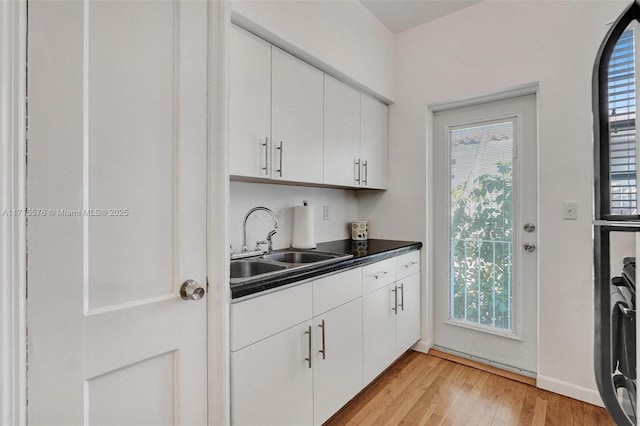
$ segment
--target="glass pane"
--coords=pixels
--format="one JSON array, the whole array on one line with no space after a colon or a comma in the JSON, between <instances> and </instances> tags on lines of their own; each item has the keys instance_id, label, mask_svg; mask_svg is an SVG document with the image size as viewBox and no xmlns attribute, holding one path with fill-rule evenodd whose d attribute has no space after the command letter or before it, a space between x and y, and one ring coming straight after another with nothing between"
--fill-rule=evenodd
<instances>
[{"instance_id":1,"label":"glass pane","mask_svg":"<svg viewBox=\"0 0 640 426\"><path fill-rule=\"evenodd\" d=\"M513 138L513 122L508 121L458 128L450 131L451 184L450 205L451 247L450 318L467 321L504 330L512 330L512 204L513 182L512 164Z\"/></svg>"},{"instance_id":2,"label":"glass pane","mask_svg":"<svg viewBox=\"0 0 640 426\"><path fill-rule=\"evenodd\" d=\"M634 30L630 28L623 33L616 44L609 63L608 78L610 147L610 179L611 213L615 215L628 215L637 214L636 181L636 123L635 53Z\"/></svg>"}]
</instances>

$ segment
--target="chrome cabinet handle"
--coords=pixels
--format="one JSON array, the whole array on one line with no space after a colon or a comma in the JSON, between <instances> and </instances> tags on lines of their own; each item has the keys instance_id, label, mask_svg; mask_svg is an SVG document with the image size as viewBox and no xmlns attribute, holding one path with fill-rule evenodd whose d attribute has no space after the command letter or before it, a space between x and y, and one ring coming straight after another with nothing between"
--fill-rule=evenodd
<instances>
[{"instance_id":1,"label":"chrome cabinet handle","mask_svg":"<svg viewBox=\"0 0 640 426\"><path fill-rule=\"evenodd\" d=\"M368 183L368 161L364 161L363 163L364 173L364 178L362 184L366 186Z\"/></svg>"},{"instance_id":2,"label":"chrome cabinet handle","mask_svg":"<svg viewBox=\"0 0 640 426\"><path fill-rule=\"evenodd\" d=\"M319 326L322 330L322 349L318 351L320 352L318 353L322 353L322 358L325 359L326 359L326 353L325 334L325 329L326 331L325 325L325 321L324 318Z\"/></svg>"},{"instance_id":3,"label":"chrome cabinet handle","mask_svg":"<svg viewBox=\"0 0 640 426\"><path fill-rule=\"evenodd\" d=\"M269 174L268 167L268 137L266 137L264 143L262 143L263 148L264 146L264 151L265 165L261 169L265 171L265 175L267 175Z\"/></svg>"},{"instance_id":4,"label":"chrome cabinet handle","mask_svg":"<svg viewBox=\"0 0 640 426\"><path fill-rule=\"evenodd\" d=\"M405 268L409 268L409 267L419 263L418 261L413 261L409 263L404 265Z\"/></svg>"},{"instance_id":5,"label":"chrome cabinet handle","mask_svg":"<svg viewBox=\"0 0 640 426\"><path fill-rule=\"evenodd\" d=\"M355 181L359 186L361 182L361 169L360 165L361 165L360 159L355 159L354 162L354 166L358 167L357 168L357 177L355 180Z\"/></svg>"},{"instance_id":6,"label":"chrome cabinet handle","mask_svg":"<svg viewBox=\"0 0 640 426\"><path fill-rule=\"evenodd\" d=\"M185 300L199 300L205 296L205 290L199 284L196 280L186 280L182 285L180 291L181 298Z\"/></svg>"},{"instance_id":7,"label":"chrome cabinet handle","mask_svg":"<svg viewBox=\"0 0 640 426\"><path fill-rule=\"evenodd\" d=\"M398 287L394 285L394 289L390 290L394 293L394 299L395 299L394 303L394 307L391 309L395 312L396 316L398 312Z\"/></svg>"},{"instance_id":8,"label":"chrome cabinet handle","mask_svg":"<svg viewBox=\"0 0 640 426\"><path fill-rule=\"evenodd\" d=\"M312 369L312 338L311 331L312 333L312 328L313 327L309 326L307 331L305 331L305 334L308 334L309 337L308 342L308 357L304 360L308 362L308 367Z\"/></svg>"},{"instance_id":9,"label":"chrome cabinet handle","mask_svg":"<svg viewBox=\"0 0 640 426\"><path fill-rule=\"evenodd\" d=\"M401 294L401 301L399 306L400 306L402 311L404 311L404 285L403 282L400 286Z\"/></svg>"},{"instance_id":10,"label":"chrome cabinet handle","mask_svg":"<svg viewBox=\"0 0 640 426\"><path fill-rule=\"evenodd\" d=\"M374 274L374 278L377 279L379 279L385 276L390 273L387 271L384 271Z\"/></svg>"},{"instance_id":11,"label":"chrome cabinet handle","mask_svg":"<svg viewBox=\"0 0 640 426\"><path fill-rule=\"evenodd\" d=\"M280 177L284 176L283 175L283 141L280 141L279 145L277 149L277 150L281 151L279 153L279 169L275 171L278 172Z\"/></svg>"}]
</instances>

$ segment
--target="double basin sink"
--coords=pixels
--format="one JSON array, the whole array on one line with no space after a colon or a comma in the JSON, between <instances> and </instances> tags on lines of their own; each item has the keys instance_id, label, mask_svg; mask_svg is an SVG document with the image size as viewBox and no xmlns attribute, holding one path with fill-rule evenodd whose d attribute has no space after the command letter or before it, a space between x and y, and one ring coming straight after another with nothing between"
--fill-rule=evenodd
<instances>
[{"instance_id":1,"label":"double basin sink","mask_svg":"<svg viewBox=\"0 0 640 426\"><path fill-rule=\"evenodd\" d=\"M231 261L230 274L231 284L241 283L247 281L258 278L265 278L287 273L295 270L311 268L325 264L337 262L351 258L354 255L311 251L300 251L288 249L265 254L259 256Z\"/></svg>"}]
</instances>

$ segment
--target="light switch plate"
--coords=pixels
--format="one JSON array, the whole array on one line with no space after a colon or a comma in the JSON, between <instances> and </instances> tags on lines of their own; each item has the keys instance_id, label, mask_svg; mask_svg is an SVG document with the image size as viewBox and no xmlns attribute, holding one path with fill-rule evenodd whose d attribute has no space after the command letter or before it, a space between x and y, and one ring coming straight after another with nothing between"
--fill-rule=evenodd
<instances>
[{"instance_id":1,"label":"light switch plate","mask_svg":"<svg viewBox=\"0 0 640 426\"><path fill-rule=\"evenodd\" d=\"M578 215L577 208L577 202L575 201L564 201L563 204L563 219L568 220L577 220Z\"/></svg>"}]
</instances>

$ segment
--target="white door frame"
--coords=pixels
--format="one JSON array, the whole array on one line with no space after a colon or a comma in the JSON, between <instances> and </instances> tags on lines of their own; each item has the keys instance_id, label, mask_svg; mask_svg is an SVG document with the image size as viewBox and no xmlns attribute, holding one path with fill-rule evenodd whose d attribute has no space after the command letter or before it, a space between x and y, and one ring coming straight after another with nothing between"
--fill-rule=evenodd
<instances>
[{"instance_id":1,"label":"white door frame","mask_svg":"<svg viewBox=\"0 0 640 426\"><path fill-rule=\"evenodd\" d=\"M209 0L209 16L208 107L209 107L207 176L207 256L208 298L208 353L209 365L208 413L210 425L230 425L230 374L229 309L230 301L229 270L230 266L228 229L229 211L228 132L229 91L228 78L228 45L231 17L229 0Z\"/></svg>"},{"instance_id":2,"label":"white door frame","mask_svg":"<svg viewBox=\"0 0 640 426\"><path fill-rule=\"evenodd\" d=\"M18 215L0 215L0 404L0 424L26 425L26 255L25 224L26 144L25 135L26 111L26 0L2 1L0 5L0 53L1 57L0 84L0 212L7 210L22 214Z\"/></svg>"},{"instance_id":3,"label":"white door frame","mask_svg":"<svg viewBox=\"0 0 640 426\"><path fill-rule=\"evenodd\" d=\"M229 197L227 154L228 89L227 78L228 55L227 48L230 8L228 0L209 0L209 85L208 176L207 273L209 282L208 305L209 388L208 392L209 424L230 424L229 379L229 314L230 291L228 283L229 262L227 249L228 235L227 229ZM0 212L4 210L24 212L26 204L26 69L27 27L26 0L0 2L0 42L2 59L0 73ZM2 215L0 234L0 365L0 424L27 425L26 414L27 397L26 388L27 347L26 332L26 226L23 214L6 220Z\"/></svg>"},{"instance_id":4,"label":"white door frame","mask_svg":"<svg viewBox=\"0 0 640 426\"><path fill-rule=\"evenodd\" d=\"M434 168L435 160L435 138L434 121L436 112L503 100L520 96L533 94L537 96L539 91L539 84L535 82L517 86L498 92L444 102L434 103L427 106L427 180L426 184L427 192L427 211L426 218L428 235L435 235L435 185L436 185ZM433 347L435 338L435 294L434 290L435 284L435 252L434 239L429 237L425 246L427 291L424 311L425 317L432 320L426 323L426 329L423 333L423 343L420 349L424 351L424 346ZM539 315L539 307L536 307L537 319ZM535 282L536 290L539 286L539 282Z\"/></svg>"}]
</instances>

